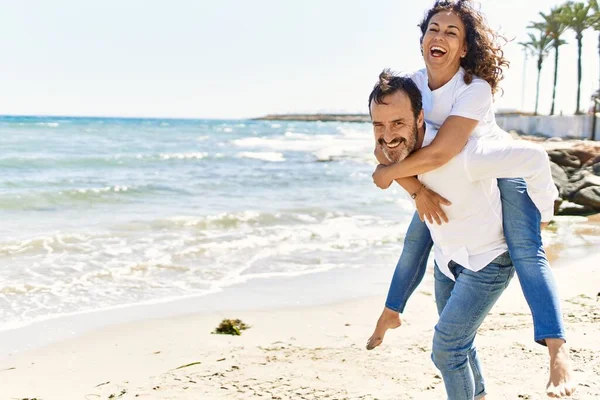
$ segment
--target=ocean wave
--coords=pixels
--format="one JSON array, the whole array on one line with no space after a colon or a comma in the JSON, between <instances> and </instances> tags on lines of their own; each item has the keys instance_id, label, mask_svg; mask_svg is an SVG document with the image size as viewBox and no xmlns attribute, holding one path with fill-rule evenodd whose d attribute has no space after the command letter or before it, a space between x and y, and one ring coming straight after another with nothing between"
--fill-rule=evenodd
<instances>
[{"instance_id":1,"label":"ocean wave","mask_svg":"<svg viewBox=\"0 0 600 400\"><path fill-rule=\"evenodd\" d=\"M282 221L282 213L276 213L272 214L268 213L262 213L254 211L245 211L241 212L227 213L226 212L213 215L201 216L179 216L161 220L154 221L150 224L155 228L187 228L191 227L202 230L209 229L227 229L239 227L243 225L250 226L267 226Z\"/></svg>"},{"instance_id":2,"label":"ocean wave","mask_svg":"<svg viewBox=\"0 0 600 400\"><path fill-rule=\"evenodd\" d=\"M60 126L61 125L57 122L39 122L34 124L37 126L45 126L55 128Z\"/></svg>"},{"instance_id":3,"label":"ocean wave","mask_svg":"<svg viewBox=\"0 0 600 400\"><path fill-rule=\"evenodd\" d=\"M197 159L202 159L207 157L209 153L203 152L194 152L190 153L164 153L159 155L160 159L163 160L178 159L176 160Z\"/></svg>"},{"instance_id":4,"label":"ocean wave","mask_svg":"<svg viewBox=\"0 0 600 400\"><path fill-rule=\"evenodd\" d=\"M38 291L43 290L43 287L38 286L25 283L15 283L17 284L8 285L0 288L0 295L21 295Z\"/></svg>"},{"instance_id":5,"label":"ocean wave","mask_svg":"<svg viewBox=\"0 0 600 400\"><path fill-rule=\"evenodd\" d=\"M13 169L26 169L45 168L50 169L79 167L92 168L121 168L125 166L135 166L141 163L149 163L169 161L194 161L211 158L210 154L206 152L172 152L174 153L130 154L118 154L103 156L64 156L42 155L31 155L0 157L0 163L3 167Z\"/></svg>"},{"instance_id":6,"label":"ocean wave","mask_svg":"<svg viewBox=\"0 0 600 400\"><path fill-rule=\"evenodd\" d=\"M0 263L3 278L0 282L0 297L8 301L13 307L0 309L0 318L5 321L21 320L23 315L33 318L60 314L191 295L199 295L252 279L309 274L336 268L346 268L369 263L372 256L370 249L377 248L378 258L388 253L395 257L402 237L402 224L392 221L382 221L376 217L352 215L319 209L298 209L272 213L253 211L196 216L183 216L118 225L104 231L75 233L58 233L0 243L0 260L21 260L17 263Z\"/></svg>"},{"instance_id":7,"label":"ocean wave","mask_svg":"<svg viewBox=\"0 0 600 400\"><path fill-rule=\"evenodd\" d=\"M297 133L289 131L286 131L284 134L285 137L288 138L306 140L310 140L311 136L307 134L301 133Z\"/></svg>"},{"instance_id":8,"label":"ocean wave","mask_svg":"<svg viewBox=\"0 0 600 400\"><path fill-rule=\"evenodd\" d=\"M280 152L288 151L309 153L313 155L316 161L335 161L341 159L350 159L362 162L373 162L372 150L373 148L373 140L371 135L366 135L356 131L346 130L341 134L331 135L327 134L311 135L286 131L283 135L275 137L249 137L232 140L231 143L235 146L245 148L261 150L268 150Z\"/></svg>"},{"instance_id":9,"label":"ocean wave","mask_svg":"<svg viewBox=\"0 0 600 400\"><path fill-rule=\"evenodd\" d=\"M372 129L370 125L367 125L369 129L364 129L356 128L356 125L348 126L350 125L340 125L336 129L343 137L348 138L356 138L360 139L369 138L369 140L372 140L372 134L371 129Z\"/></svg>"},{"instance_id":10,"label":"ocean wave","mask_svg":"<svg viewBox=\"0 0 600 400\"><path fill-rule=\"evenodd\" d=\"M335 141L333 136L322 137L318 138L314 137L313 140L293 138L286 138L282 136L280 137L249 137L232 140L231 143L236 146L246 148L251 148L266 149L284 151L295 151L308 152L315 151L322 147L324 143L332 144Z\"/></svg>"},{"instance_id":11,"label":"ocean wave","mask_svg":"<svg viewBox=\"0 0 600 400\"><path fill-rule=\"evenodd\" d=\"M349 217L349 214L341 212L334 212L318 208L309 208L305 209L294 209L272 213L255 211L224 212L211 215L197 216L175 216L170 218L151 221L149 225L156 229L168 229L193 228L202 230L213 229L223 229L238 228L243 226L250 227L265 227L279 225L293 225L299 223L318 223L329 219L344 218ZM139 229L145 229L145 225L141 224Z\"/></svg>"},{"instance_id":12,"label":"ocean wave","mask_svg":"<svg viewBox=\"0 0 600 400\"><path fill-rule=\"evenodd\" d=\"M28 239L19 239L6 242L0 243L0 256L20 256L36 254L43 254L66 251L75 251L89 249L89 244L94 241L106 239L110 235L104 234L83 234L73 233L69 234L61 233L44 235Z\"/></svg>"},{"instance_id":13,"label":"ocean wave","mask_svg":"<svg viewBox=\"0 0 600 400\"><path fill-rule=\"evenodd\" d=\"M272 162L281 162L286 161L282 153L274 152L240 152L235 156L239 158L244 158L253 159Z\"/></svg>"},{"instance_id":14,"label":"ocean wave","mask_svg":"<svg viewBox=\"0 0 600 400\"><path fill-rule=\"evenodd\" d=\"M335 148L325 148L315 151L313 154L317 161L321 162L332 161L343 158L344 154L343 149Z\"/></svg>"},{"instance_id":15,"label":"ocean wave","mask_svg":"<svg viewBox=\"0 0 600 400\"><path fill-rule=\"evenodd\" d=\"M117 185L98 187L91 187L61 190L38 192L30 192L26 194L14 195L4 195L0 196L0 210L24 210L33 209L37 210L52 209L63 206L70 206L87 205L97 203L115 203L126 202L138 198L154 194L162 193L169 190L167 187L147 184L149 185Z\"/></svg>"}]
</instances>

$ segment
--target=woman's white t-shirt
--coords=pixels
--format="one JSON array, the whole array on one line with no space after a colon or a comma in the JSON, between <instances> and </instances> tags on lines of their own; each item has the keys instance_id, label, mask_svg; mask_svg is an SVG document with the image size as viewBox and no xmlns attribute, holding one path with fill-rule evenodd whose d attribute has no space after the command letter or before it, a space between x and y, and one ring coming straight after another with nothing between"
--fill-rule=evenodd
<instances>
[{"instance_id":1,"label":"woman's white t-shirt","mask_svg":"<svg viewBox=\"0 0 600 400\"><path fill-rule=\"evenodd\" d=\"M427 126L426 143L430 143L433 138L427 135L435 135L446 119L450 116L459 116L479 121L471 136L484 139L505 140L513 138L497 125L492 105L492 96L491 87L487 81L475 76L469 85L464 82L465 70L461 67L451 80L441 87L432 91L428 85L428 78L426 68L407 75L412 79L420 90L423 98L423 107Z\"/></svg>"}]
</instances>

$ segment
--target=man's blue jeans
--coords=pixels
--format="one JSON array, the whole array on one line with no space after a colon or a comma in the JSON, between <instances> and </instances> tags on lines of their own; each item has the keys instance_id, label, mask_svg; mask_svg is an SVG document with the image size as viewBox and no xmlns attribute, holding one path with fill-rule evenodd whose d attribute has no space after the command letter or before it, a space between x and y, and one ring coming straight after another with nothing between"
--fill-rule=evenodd
<instances>
[{"instance_id":1,"label":"man's blue jeans","mask_svg":"<svg viewBox=\"0 0 600 400\"><path fill-rule=\"evenodd\" d=\"M440 271L436 264L434 273L435 281L435 295L439 318L435 328L432 350L432 360L441 373L449 400L467 400L478 399L486 394L483 376L474 341L477 330L514 275L514 269L507 251L478 272L473 272L452 261L448 266L456 281L451 280Z\"/></svg>"},{"instance_id":2,"label":"man's blue jeans","mask_svg":"<svg viewBox=\"0 0 600 400\"><path fill-rule=\"evenodd\" d=\"M534 325L534 339L541 344L545 344L545 338L559 338L564 339L565 335L555 281L543 248L540 230L541 215L527 193L525 180L521 179L498 179L498 184L501 194L504 232L512 260L524 294L532 313ZM415 213L406 235L403 250L394 273L386 302L386 307L399 312L403 312L409 297L421 281L425 272L428 258L433 244L429 230Z\"/></svg>"}]
</instances>

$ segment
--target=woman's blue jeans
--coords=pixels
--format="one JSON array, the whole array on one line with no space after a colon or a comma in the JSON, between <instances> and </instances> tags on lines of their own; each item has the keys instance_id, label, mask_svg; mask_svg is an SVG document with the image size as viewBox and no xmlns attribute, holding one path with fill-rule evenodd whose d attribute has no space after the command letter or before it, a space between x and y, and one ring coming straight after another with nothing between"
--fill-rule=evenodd
<instances>
[{"instance_id":1,"label":"woman's blue jeans","mask_svg":"<svg viewBox=\"0 0 600 400\"><path fill-rule=\"evenodd\" d=\"M506 251L481 270L475 273L452 261L448 264L455 281L441 273L436 263L434 272L435 284L435 295L439 318L435 328L432 349L432 360L441 373L449 400L469 400L482 398L486 393L484 380L474 341L477 330L497 300L508 285L515 272L509 255Z\"/></svg>"},{"instance_id":2,"label":"woman's blue jeans","mask_svg":"<svg viewBox=\"0 0 600 400\"><path fill-rule=\"evenodd\" d=\"M540 229L541 215L527 193L525 180L521 179L497 179L501 195L503 216L503 227L510 255L526 299L532 313L534 325L534 340L543 345L546 338L556 338L565 339L565 335L555 281L543 248ZM395 270L386 301L386 308L402 313L410 296L421 281L425 272L428 258L433 244L429 230L415 212L407 232L402 253Z\"/></svg>"}]
</instances>

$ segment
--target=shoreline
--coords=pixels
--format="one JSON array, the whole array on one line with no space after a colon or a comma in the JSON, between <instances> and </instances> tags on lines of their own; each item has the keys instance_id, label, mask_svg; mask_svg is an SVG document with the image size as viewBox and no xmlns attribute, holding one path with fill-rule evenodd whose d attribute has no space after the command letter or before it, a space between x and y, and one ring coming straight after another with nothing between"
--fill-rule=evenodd
<instances>
[{"instance_id":1,"label":"shoreline","mask_svg":"<svg viewBox=\"0 0 600 400\"><path fill-rule=\"evenodd\" d=\"M6 398L81 399L133 398L152 399L242 399L267 394L267 398L304 398L395 399L398 393L406 393L405 399L443 398L443 386L429 357L432 329L436 319L431 270L408 304L402 327L388 333L382 346L368 353L363 347L383 306L392 266L384 269L373 268L370 275L356 268L341 276L335 270L309 276L258 281L199 299L171 303L147 316L137 307L120 316L138 319L116 321L43 346L0 358L0 381ZM478 341L491 394L498 398L541 399L546 378L547 362L545 348L534 343L531 318L518 283L512 282L479 330ZM600 396L600 311L596 297L600 284L600 251L574 261L564 257L554 263L553 271L557 281L577 378L584 384L572 399L586 399ZM210 334L222 318L239 318L252 326L239 337ZM346 299L333 289L341 286L355 295ZM103 318L97 314L88 316L87 322L99 321ZM30 327L28 331L49 333L41 327ZM178 314L159 314L176 309ZM287 294L287 301L281 301L281 294ZM176 367L197 363L184 369Z\"/></svg>"},{"instance_id":2,"label":"shoreline","mask_svg":"<svg viewBox=\"0 0 600 400\"><path fill-rule=\"evenodd\" d=\"M54 316L28 323L22 326L0 330L0 361L10 356L37 349L59 342L72 339L112 326L163 318L175 318L186 315L203 315L218 311L228 318L238 318L232 313L240 311L259 311L318 306L325 306L336 303L381 295L386 293L395 266L375 259L371 266L338 268L298 275L267 277L257 277L204 294L193 294L175 298L169 298ZM590 252L600 254L600 248L596 249L596 242L600 242L600 215L587 217L557 217L554 226L546 229L548 235L555 234L563 228L568 236L577 236L580 243L574 246L564 237L565 233L560 234L545 247L548 258L555 272L589 256ZM424 282L432 281L433 255L430 260Z\"/></svg>"},{"instance_id":3,"label":"shoreline","mask_svg":"<svg viewBox=\"0 0 600 400\"><path fill-rule=\"evenodd\" d=\"M389 265L375 265L371 267L335 269L293 276L256 278L224 288L216 292L136 304L51 317L47 319L32 322L16 328L0 331L0 362L11 356L82 336L108 327L163 318L175 318L187 315L205 315L214 312L226 314L241 311L258 311L319 306L371 296L386 291L394 267ZM338 291L339 284L348 289ZM298 295L289 296L290 292ZM240 298L245 300L240 304Z\"/></svg>"}]
</instances>

